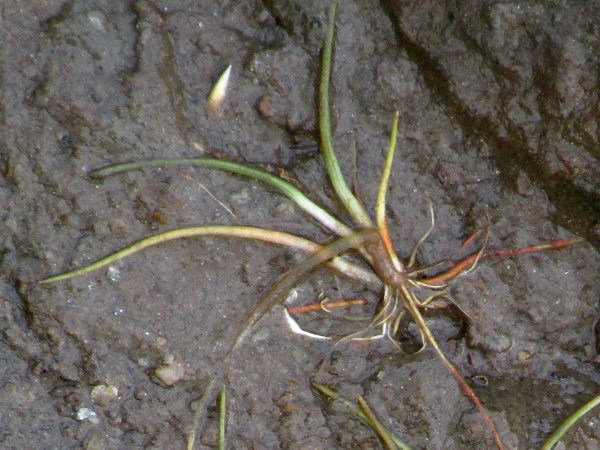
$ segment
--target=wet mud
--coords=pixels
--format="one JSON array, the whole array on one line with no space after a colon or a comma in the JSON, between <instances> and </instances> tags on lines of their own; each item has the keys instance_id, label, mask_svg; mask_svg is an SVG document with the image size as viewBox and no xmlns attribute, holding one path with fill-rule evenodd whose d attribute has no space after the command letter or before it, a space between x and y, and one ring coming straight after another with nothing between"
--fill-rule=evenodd
<instances>
[{"instance_id":1,"label":"wet mud","mask_svg":"<svg viewBox=\"0 0 600 450\"><path fill-rule=\"evenodd\" d=\"M0 256L0 447L7 448L185 448L194 406L253 304L283 273L305 257L290 250L253 242L219 238L189 239L150 249L97 272L57 284L38 285L40 279L85 265L152 234L184 226L218 224L264 226L328 243L329 235L281 195L253 181L211 170L182 168L130 172L100 181L88 178L88 171L116 163L158 158L217 156L262 166L293 181L320 204L342 217L318 154L317 89L320 54L327 23L327 6L315 1L59 1L6 3L0 6ZM389 191L388 217L395 248L406 259L429 226L428 199L433 203L437 225L417 255L421 265L453 257L470 235L489 224L491 248L516 248L580 236L582 243L562 250L480 262L476 270L454 282L447 292L456 305L427 312L427 323L445 351L473 387L492 416L507 448L536 448L576 409L597 395L600 380L597 336L600 254L599 79L600 7L595 3L357 1L343 2L338 11L332 89L335 146L347 181L355 180L360 199L373 214L394 111L400 114L399 142ZM228 434L230 449L382 449L377 436L342 406L311 389L311 381L326 384L351 400L362 394L385 424L415 449L490 448L489 434L476 411L430 348L410 356L384 340L338 345L291 334L279 307L264 319L224 375L229 396ZM371 315L378 292L320 269L298 287L294 305L313 303L323 294L333 299L368 298L372 303L354 313ZM593 412L564 438L568 448L596 448L600 439L599 412ZM342 334L362 326L313 312L301 318L302 325L315 332ZM219 115L206 109L206 95L227 65L234 66L228 96ZM218 431L216 402L212 402L195 448L215 448ZM413 348L415 330L408 323L401 338Z\"/></svg>"}]
</instances>

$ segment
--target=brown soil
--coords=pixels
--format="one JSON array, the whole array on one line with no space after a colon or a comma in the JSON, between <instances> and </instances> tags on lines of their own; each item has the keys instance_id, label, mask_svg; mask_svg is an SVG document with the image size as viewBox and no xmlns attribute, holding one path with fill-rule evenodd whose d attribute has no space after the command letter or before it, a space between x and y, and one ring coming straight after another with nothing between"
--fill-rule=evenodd
<instances>
[{"instance_id":1,"label":"brown soil","mask_svg":"<svg viewBox=\"0 0 600 450\"><path fill-rule=\"evenodd\" d=\"M183 169L234 211L234 218L198 185L171 169L131 172L98 182L87 178L88 171L122 161L215 155L283 170L317 201L339 214L318 153L316 87L328 7L317 1L184 1L8 1L0 7L0 237L0 329L0 447L5 448L183 448L192 414L190 403L199 396L256 298L303 256L282 248L231 239L198 239L172 243L135 255L106 270L54 285L36 284L43 277L86 265L141 238L177 227L208 224L247 224L285 230L325 243L327 234L298 211L291 201L256 182L210 170ZM599 103L600 5L595 2L344 1L338 14L332 99L336 147L345 175L355 174L361 199L373 212L394 110L400 110L400 134L389 197L389 218L397 253L406 258L429 224L427 198L433 202L438 225L418 256L423 264L452 256L470 234L490 222L492 247L516 248L579 235L585 242L563 250L481 263L477 270L453 283L450 294L470 320L453 307L428 314L428 325L492 414L507 448L537 448L564 419L597 394L600 381L596 328L600 290L600 224ZM384 341L338 346L317 373L315 369L333 345L291 334L278 308L259 324L252 339L226 373L229 404L228 435L231 449L378 449L382 444L350 412L310 389L313 379L329 385L351 400L362 394L385 423L415 449L488 448L487 432L478 415L431 350L406 356ZM313 303L322 291L331 298L376 297L377 293L335 277L323 268L298 288L298 303ZM565 440L568 448L600 447L600 421L597 414L577 425ZM230 64L234 65L229 93L220 116L207 111L205 99L218 76ZM216 445L217 419L213 408L196 448L210 448ZM329 319L314 314L305 325L314 330L335 330ZM169 363L176 382L166 387L155 372ZM354 168L351 142L356 142L357 156Z\"/></svg>"}]
</instances>

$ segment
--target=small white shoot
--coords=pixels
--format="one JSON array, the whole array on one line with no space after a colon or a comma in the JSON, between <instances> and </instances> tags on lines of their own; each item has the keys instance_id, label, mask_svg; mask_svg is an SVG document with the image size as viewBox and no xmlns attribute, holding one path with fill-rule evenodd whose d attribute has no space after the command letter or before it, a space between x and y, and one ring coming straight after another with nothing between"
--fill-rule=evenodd
<instances>
[{"instance_id":1,"label":"small white shoot","mask_svg":"<svg viewBox=\"0 0 600 450\"><path fill-rule=\"evenodd\" d=\"M221 110L221 107L225 99L229 82L232 66L233 65L229 65L221 75L215 84L213 88L207 98L208 105L211 111L216 114L219 114Z\"/></svg>"}]
</instances>

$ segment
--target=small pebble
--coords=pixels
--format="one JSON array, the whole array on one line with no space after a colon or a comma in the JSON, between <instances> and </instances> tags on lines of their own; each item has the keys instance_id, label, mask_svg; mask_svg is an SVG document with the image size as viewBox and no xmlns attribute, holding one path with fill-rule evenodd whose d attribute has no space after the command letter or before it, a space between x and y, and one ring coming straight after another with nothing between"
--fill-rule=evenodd
<instances>
[{"instance_id":1,"label":"small pebble","mask_svg":"<svg viewBox=\"0 0 600 450\"><path fill-rule=\"evenodd\" d=\"M82 421L89 420L90 423L97 424L99 423L99 419L96 413L92 410L88 408L80 408L77 412L76 416L77 420Z\"/></svg>"},{"instance_id":2,"label":"small pebble","mask_svg":"<svg viewBox=\"0 0 600 450\"><path fill-rule=\"evenodd\" d=\"M116 218L118 219L114 219L109 225L109 228L112 233L118 233L122 234L126 233L129 229L130 227L129 223L126 219L122 218Z\"/></svg>"},{"instance_id":3,"label":"small pebble","mask_svg":"<svg viewBox=\"0 0 600 450\"><path fill-rule=\"evenodd\" d=\"M10 219L6 219L3 224L9 229L12 231L16 231L18 229L18 225L17 221L13 218L8 218Z\"/></svg>"},{"instance_id":4,"label":"small pebble","mask_svg":"<svg viewBox=\"0 0 600 450\"><path fill-rule=\"evenodd\" d=\"M100 11L95 10L87 12L87 18L91 25L99 31L106 32L106 16Z\"/></svg>"},{"instance_id":5,"label":"small pebble","mask_svg":"<svg viewBox=\"0 0 600 450\"><path fill-rule=\"evenodd\" d=\"M100 406L106 406L110 403L114 401L118 398L118 390L115 386L111 385L98 385L93 388L91 395L93 402Z\"/></svg>"},{"instance_id":6,"label":"small pebble","mask_svg":"<svg viewBox=\"0 0 600 450\"><path fill-rule=\"evenodd\" d=\"M133 395L136 400L141 400L147 397L148 395L148 394L144 389L137 387L134 391Z\"/></svg>"},{"instance_id":7,"label":"small pebble","mask_svg":"<svg viewBox=\"0 0 600 450\"><path fill-rule=\"evenodd\" d=\"M279 217L284 215L289 211L292 209L290 203L286 202L280 202L272 211L272 215L276 216L274 217Z\"/></svg>"},{"instance_id":8,"label":"small pebble","mask_svg":"<svg viewBox=\"0 0 600 450\"><path fill-rule=\"evenodd\" d=\"M149 365L149 361L148 358L139 358L138 361L138 365L142 367L147 367Z\"/></svg>"},{"instance_id":9,"label":"small pebble","mask_svg":"<svg viewBox=\"0 0 600 450\"><path fill-rule=\"evenodd\" d=\"M170 386L175 384L184 378L185 374L185 369L183 364L178 362L174 362L171 364L164 365L156 369L155 374L158 379L165 385Z\"/></svg>"},{"instance_id":10,"label":"small pebble","mask_svg":"<svg viewBox=\"0 0 600 450\"><path fill-rule=\"evenodd\" d=\"M107 272L107 276L111 281L116 282L120 281L121 277L121 274L119 269L113 266L109 266Z\"/></svg>"},{"instance_id":11,"label":"small pebble","mask_svg":"<svg viewBox=\"0 0 600 450\"><path fill-rule=\"evenodd\" d=\"M267 119L273 116L275 108L275 102L272 96L265 94L259 99L257 103L256 108L259 114L263 119Z\"/></svg>"},{"instance_id":12,"label":"small pebble","mask_svg":"<svg viewBox=\"0 0 600 450\"><path fill-rule=\"evenodd\" d=\"M160 210L155 210L151 215L151 220L156 223L160 225L164 225L168 224L168 217L166 213Z\"/></svg>"},{"instance_id":13,"label":"small pebble","mask_svg":"<svg viewBox=\"0 0 600 450\"><path fill-rule=\"evenodd\" d=\"M266 9L262 9L254 12L254 17L255 21L259 24L264 24L268 19L270 15Z\"/></svg>"}]
</instances>

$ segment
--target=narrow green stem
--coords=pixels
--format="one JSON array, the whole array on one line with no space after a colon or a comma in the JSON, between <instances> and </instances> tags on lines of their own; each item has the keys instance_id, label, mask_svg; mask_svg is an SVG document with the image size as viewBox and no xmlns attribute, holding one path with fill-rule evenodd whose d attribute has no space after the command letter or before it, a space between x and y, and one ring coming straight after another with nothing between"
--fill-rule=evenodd
<instances>
[{"instance_id":1,"label":"narrow green stem","mask_svg":"<svg viewBox=\"0 0 600 450\"><path fill-rule=\"evenodd\" d=\"M291 199L304 211L313 217L330 230L339 235L344 236L351 234L352 230L307 197L299 190L291 184L264 171L256 169L232 162L208 158L192 158L188 159L161 159L123 164L112 166L91 172L90 176L94 178L103 178L107 176L127 171L148 168L175 166L202 166L225 171L248 177L259 181L279 191Z\"/></svg>"},{"instance_id":2,"label":"narrow green stem","mask_svg":"<svg viewBox=\"0 0 600 450\"><path fill-rule=\"evenodd\" d=\"M221 368L216 375L212 376L209 380L200 399L194 402L193 403L195 411L194 411L186 446L186 450L193 450L197 433L199 433L203 430L206 419L206 410L209 403L213 401L217 391L217 386L219 381L222 381L223 377L223 369Z\"/></svg>"},{"instance_id":3,"label":"narrow green stem","mask_svg":"<svg viewBox=\"0 0 600 450\"><path fill-rule=\"evenodd\" d=\"M325 247L312 241L297 236L282 232L253 227L235 226L217 226L192 227L174 230L157 235L141 240L126 248L83 268L44 279L39 283L49 283L68 279L89 273L154 245L173 240L192 237L209 236L217 236L234 237L259 240L275 244L287 246L301 250L308 253L316 253ZM348 277L365 281L375 285L380 285L380 281L375 274L360 267L356 266L337 256L328 263L333 268Z\"/></svg>"},{"instance_id":4,"label":"narrow green stem","mask_svg":"<svg viewBox=\"0 0 600 450\"><path fill-rule=\"evenodd\" d=\"M379 187L376 213L377 225L380 230L386 227L386 198L395 150L397 139L397 134L399 114L396 110L392 126L392 131L384 169Z\"/></svg>"},{"instance_id":5,"label":"narrow green stem","mask_svg":"<svg viewBox=\"0 0 600 450\"><path fill-rule=\"evenodd\" d=\"M357 225L366 228L370 228L374 225L363 207L346 184L333 149L333 142L331 128L329 97L329 86L331 71L332 50L335 26L335 18L337 7L337 1L334 1L330 8L329 17L329 27L323 50L321 76L319 88L319 122L321 137L321 148L328 173L335 191L341 202Z\"/></svg>"},{"instance_id":6,"label":"narrow green stem","mask_svg":"<svg viewBox=\"0 0 600 450\"><path fill-rule=\"evenodd\" d=\"M563 423L550 437L543 445L540 450L552 450L554 447L569 429L583 416L600 403L600 396L598 396L580 408Z\"/></svg>"},{"instance_id":7,"label":"narrow green stem","mask_svg":"<svg viewBox=\"0 0 600 450\"><path fill-rule=\"evenodd\" d=\"M363 397L359 395L358 397L358 401L362 411L369 419L375 432L378 434L384 443L388 450L396 450L396 446L391 437L391 433L387 429L381 422L377 417Z\"/></svg>"},{"instance_id":8,"label":"narrow green stem","mask_svg":"<svg viewBox=\"0 0 600 450\"><path fill-rule=\"evenodd\" d=\"M370 418L351 402L326 386L316 383L312 383L313 386L322 393L343 404L353 413L362 420L374 430L377 431L374 424ZM393 433L389 431L384 427L396 447L401 450L410 450L412 449Z\"/></svg>"},{"instance_id":9,"label":"narrow green stem","mask_svg":"<svg viewBox=\"0 0 600 450\"><path fill-rule=\"evenodd\" d=\"M225 385L223 385L220 396L219 411L219 443L218 450L226 450L226 430L227 410L227 406L226 389Z\"/></svg>"},{"instance_id":10,"label":"narrow green stem","mask_svg":"<svg viewBox=\"0 0 600 450\"><path fill-rule=\"evenodd\" d=\"M376 211L376 215L377 225L388 255L397 272L403 272L404 268L397 255L392 244L389 234L386 217L386 199L389 181L397 139L397 135L399 114L396 110L392 126L392 131L384 169L379 187Z\"/></svg>"}]
</instances>

